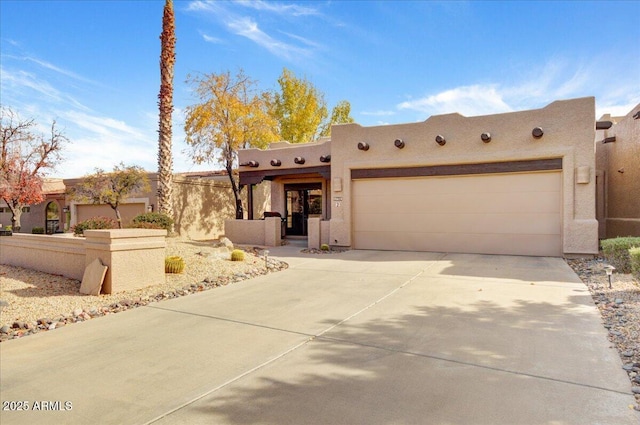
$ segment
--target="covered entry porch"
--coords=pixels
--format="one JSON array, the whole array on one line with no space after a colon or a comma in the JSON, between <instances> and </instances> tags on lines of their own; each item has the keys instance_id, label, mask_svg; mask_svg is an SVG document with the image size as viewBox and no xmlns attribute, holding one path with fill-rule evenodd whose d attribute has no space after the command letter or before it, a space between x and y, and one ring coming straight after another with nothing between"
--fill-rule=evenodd
<instances>
[{"instance_id":1,"label":"covered entry porch","mask_svg":"<svg viewBox=\"0 0 640 425\"><path fill-rule=\"evenodd\" d=\"M247 211L246 220L235 220L226 223L226 236L236 243L250 243L247 241L261 241L263 232L257 228L274 226L266 223L276 219L280 220L278 242L269 237L263 240L263 245L273 244L278 245L281 239L309 239L309 247L319 247L320 241L329 241L329 221L331 217L331 169L330 140L323 140L303 145L294 145L284 142L272 144L267 151L255 149L240 151L239 181L241 186L247 186ZM256 216L254 202L254 187L266 180L271 182L270 211ZM272 235L273 231L268 229L267 234Z\"/></svg>"}]
</instances>

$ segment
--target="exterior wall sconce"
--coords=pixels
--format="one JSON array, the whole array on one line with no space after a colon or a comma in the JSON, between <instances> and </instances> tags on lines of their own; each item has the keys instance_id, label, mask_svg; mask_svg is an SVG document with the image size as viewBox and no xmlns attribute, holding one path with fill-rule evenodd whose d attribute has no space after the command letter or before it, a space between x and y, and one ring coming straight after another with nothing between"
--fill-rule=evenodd
<instances>
[{"instance_id":1,"label":"exterior wall sconce","mask_svg":"<svg viewBox=\"0 0 640 425\"><path fill-rule=\"evenodd\" d=\"M640 111L636 112L633 116L634 119L640 119Z\"/></svg>"},{"instance_id":2,"label":"exterior wall sconce","mask_svg":"<svg viewBox=\"0 0 640 425\"><path fill-rule=\"evenodd\" d=\"M621 169L617 170L618 173L623 174L624 174L625 171L624 168L619 168Z\"/></svg>"},{"instance_id":3,"label":"exterior wall sconce","mask_svg":"<svg viewBox=\"0 0 640 425\"><path fill-rule=\"evenodd\" d=\"M484 143L488 143L491 142L491 134L487 132L485 132L481 134L481 138Z\"/></svg>"},{"instance_id":4,"label":"exterior wall sconce","mask_svg":"<svg viewBox=\"0 0 640 425\"><path fill-rule=\"evenodd\" d=\"M440 146L444 146L446 143L446 139L441 135L437 135L435 139L436 143Z\"/></svg>"},{"instance_id":5,"label":"exterior wall sconce","mask_svg":"<svg viewBox=\"0 0 640 425\"><path fill-rule=\"evenodd\" d=\"M542 128L540 127L535 127L532 131L532 136L537 139L541 138L543 136L544 132Z\"/></svg>"},{"instance_id":6,"label":"exterior wall sconce","mask_svg":"<svg viewBox=\"0 0 640 425\"><path fill-rule=\"evenodd\" d=\"M62 209L65 214L70 212L70 210L69 206L64 206L66 207L62 207L64 208Z\"/></svg>"},{"instance_id":7,"label":"exterior wall sconce","mask_svg":"<svg viewBox=\"0 0 640 425\"><path fill-rule=\"evenodd\" d=\"M147 211L149 212L153 212L154 210L154 206L155 205L151 204L147 206Z\"/></svg>"},{"instance_id":8,"label":"exterior wall sconce","mask_svg":"<svg viewBox=\"0 0 640 425\"><path fill-rule=\"evenodd\" d=\"M246 166L250 167L255 168L259 166L259 163L256 161L252 161L254 160L239 164L241 166Z\"/></svg>"},{"instance_id":9,"label":"exterior wall sconce","mask_svg":"<svg viewBox=\"0 0 640 425\"><path fill-rule=\"evenodd\" d=\"M402 149L406 146L405 145L404 141L400 139L396 139L394 142L395 147L397 147L398 149Z\"/></svg>"},{"instance_id":10,"label":"exterior wall sconce","mask_svg":"<svg viewBox=\"0 0 640 425\"><path fill-rule=\"evenodd\" d=\"M305 163L305 158L303 157L296 157L295 156L294 161L296 164L300 164L300 165Z\"/></svg>"},{"instance_id":11,"label":"exterior wall sconce","mask_svg":"<svg viewBox=\"0 0 640 425\"><path fill-rule=\"evenodd\" d=\"M323 155L321 156L320 157L320 162L327 163L329 163L331 160L331 155Z\"/></svg>"},{"instance_id":12,"label":"exterior wall sconce","mask_svg":"<svg viewBox=\"0 0 640 425\"><path fill-rule=\"evenodd\" d=\"M616 268L610 265L608 265L604 267L605 272L608 278L609 285L609 289L611 289L612 288L611 279L613 272L615 269Z\"/></svg>"},{"instance_id":13,"label":"exterior wall sconce","mask_svg":"<svg viewBox=\"0 0 640 425\"><path fill-rule=\"evenodd\" d=\"M365 142L359 142L357 146L358 149L364 151L370 150L369 149L369 144Z\"/></svg>"},{"instance_id":14,"label":"exterior wall sconce","mask_svg":"<svg viewBox=\"0 0 640 425\"><path fill-rule=\"evenodd\" d=\"M270 162L271 166L277 167L281 166L281 160L277 159L272 159Z\"/></svg>"}]
</instances>

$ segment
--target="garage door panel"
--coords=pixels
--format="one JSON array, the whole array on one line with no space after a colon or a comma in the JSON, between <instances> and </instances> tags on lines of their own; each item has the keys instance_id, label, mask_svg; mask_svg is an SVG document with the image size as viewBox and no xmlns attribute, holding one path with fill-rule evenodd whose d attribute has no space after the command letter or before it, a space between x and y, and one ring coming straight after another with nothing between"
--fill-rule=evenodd
<instances>
[{"instance_id":1,"label":"garage door panel","mask_svg":"<svg viewBox=\"0 0 640 425\"><path fill-rule=\"evenodd\" d=\"M394 219L394 215L382 214L368 214L354 223L354 232L374 232L378 229L393 228L393 232L444 233L462 233L489 234L493 233L508 234L547 234L558 235L561 230L561 221L557 214L521 214L515 215L501 214L424 214L410 213L412 214L403 214L401 220Z\"/></svg>"},{"instance_id":2,"label":"garage door panel","mask_svg":"<svg viewBox=\"0 0 640 425\"><path fill-rule=\"evenodd\" d=\"M496 254L539 255L561 255L562 213L561 172L556 172L540 173L461 176L358 180L352 185L354 247L361 249L401 249L427 251L469 252Z\"/></svg>"},{"instance_id":3,"label":"garage door panel","mask_svg":"<svg viewBox=\"0 0 640 425\"><path fill-rule=\"evenodd\" d=\"M557 256L562 256L562 249L557 243L556 235L521 235L505 234L501 235L471 234L431 233L426 234L415 232L409 235L401 235L390 231L386 236L384 244L380 244L379 232L361 232L356 235L354 242L355 247L376 245L372 248L358 248L363 249L398 250L465 253L502 254L514 255ZM510 246L509 250L505 252L505 246ZM549 249L552 245L555 249Z\"/></svg>"}]
</instances>

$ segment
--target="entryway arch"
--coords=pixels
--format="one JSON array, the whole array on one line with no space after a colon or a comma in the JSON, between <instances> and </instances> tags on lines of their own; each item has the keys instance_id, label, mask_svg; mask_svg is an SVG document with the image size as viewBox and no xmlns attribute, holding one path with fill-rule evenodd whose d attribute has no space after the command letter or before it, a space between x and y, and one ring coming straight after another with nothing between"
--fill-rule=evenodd
<instances>
[{"instance_id":1,"label":"entryway arch","mask_svg":"<svg viewBox=\"0 0 640 425\"><path fill-rule=\"evenodd\" d=\"M60 215L61 209L59 205L56 201L50 201L46 206L45 214L46 220L45 224L46 234L52 234L56 233L59 229L60 219Z\"/></svg>"}]
</instances>

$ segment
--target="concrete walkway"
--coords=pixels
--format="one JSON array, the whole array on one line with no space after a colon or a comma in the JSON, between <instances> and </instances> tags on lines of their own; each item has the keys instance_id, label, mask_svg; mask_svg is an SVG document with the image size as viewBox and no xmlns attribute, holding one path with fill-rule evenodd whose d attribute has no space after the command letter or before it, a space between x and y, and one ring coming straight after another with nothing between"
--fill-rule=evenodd
<instances>
[{"instance_id":1,"label":"concrete walkway","mask_svg":"<svg viewBox=\"0 0 640 425\"><path fill-rule=\"evenodd\" d=\"M640 416L629 407L634 401L617 352L611 348L587 289L562 259L429 253L354 251L333 255L301 255L298 247L271 248L271 253L291 263L289 270L227 286L0 344L0 383L3 408L6 401L29 402L31 411L0 411L1 424L440 424L444 425L551 424L639 424ZM57 409L33 411L35 402Z\"/></svg>"}]
</instances>

